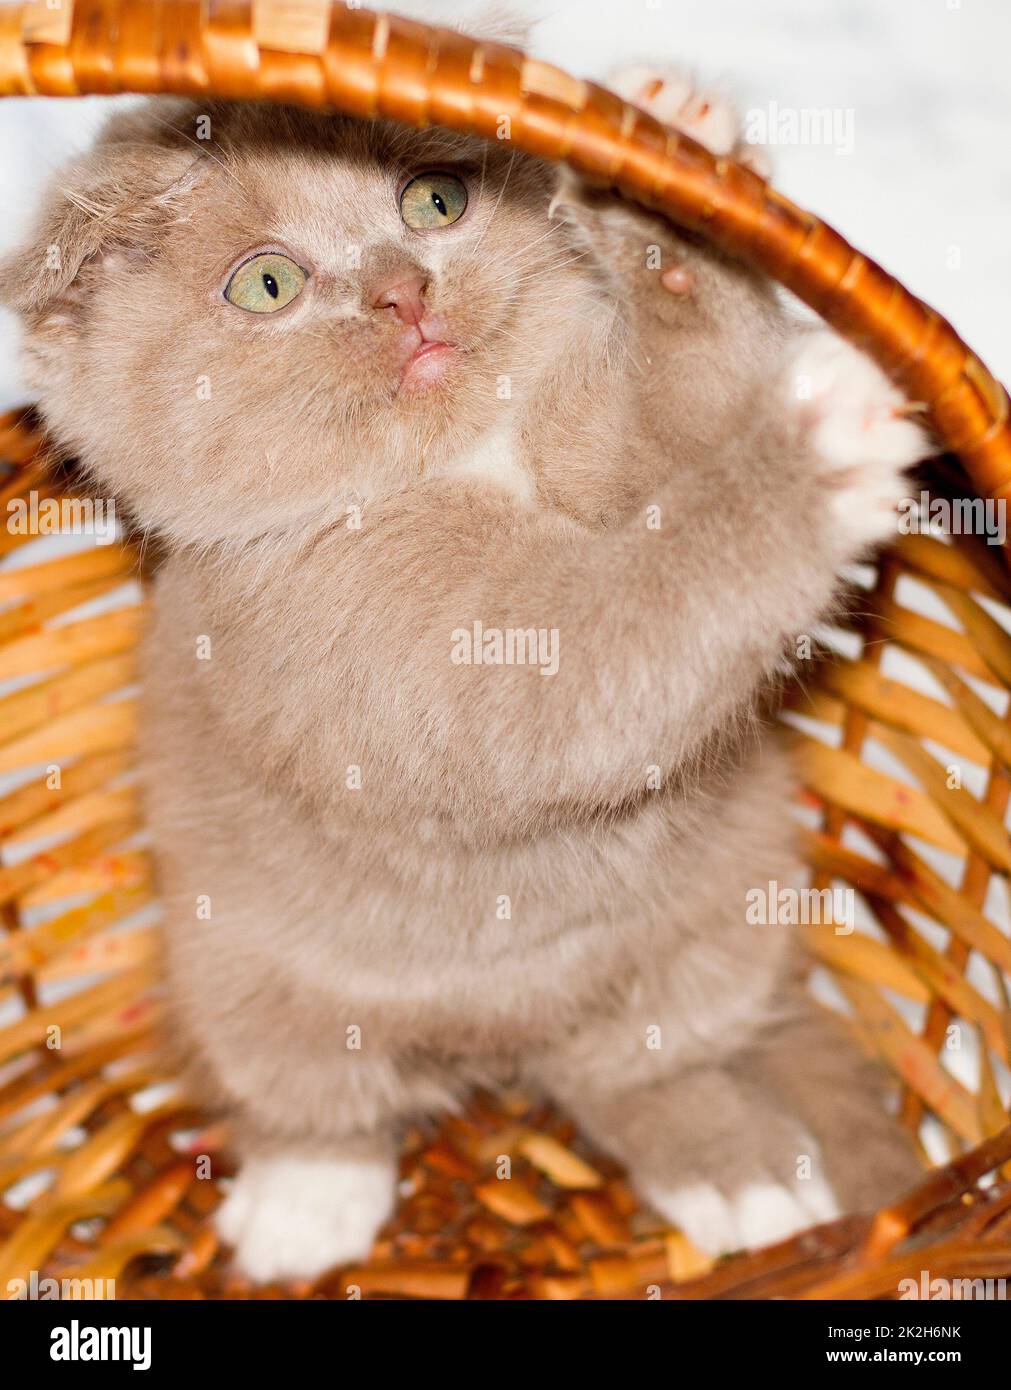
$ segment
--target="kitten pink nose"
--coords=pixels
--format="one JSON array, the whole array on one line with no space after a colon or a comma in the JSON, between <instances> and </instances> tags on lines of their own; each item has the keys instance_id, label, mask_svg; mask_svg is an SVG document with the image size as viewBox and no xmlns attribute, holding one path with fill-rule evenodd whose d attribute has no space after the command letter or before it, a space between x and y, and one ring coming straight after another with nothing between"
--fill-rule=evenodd
<instances>
[{"instance_id":1,"label":"kitten pink nose","mask_svg":"<svg viewBox=\"0 0 1011 1390\"><path fill-rule=\"evenodd\" d=\"M424 296L428 281L419 275L398 278L395 282L382 284L374 294L373 307L379 310L391 310L401 322L415 326L419 325L425 310Z\"/></svg>"}]
</instances>

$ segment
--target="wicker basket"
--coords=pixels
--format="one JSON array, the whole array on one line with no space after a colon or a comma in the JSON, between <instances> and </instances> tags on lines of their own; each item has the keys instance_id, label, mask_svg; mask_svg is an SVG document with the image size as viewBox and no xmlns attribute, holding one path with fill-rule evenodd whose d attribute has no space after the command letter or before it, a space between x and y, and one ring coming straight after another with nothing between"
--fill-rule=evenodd
<instances>
[{"instance_id":1,"label":"wicker basket","mask_svg":"<svg viewBox=\"0 0 1011 1390\"><path fill-rule=\"evenodd\" d=\"M476 1097L469 1113L407 1140L402 1204L366 1267L325 1277L317 1293L450 1298L716 1297L894 1297L901 1278L1011 1276L1011 1154L1004 1085L1011 1056L1010 949L1004 898L1011 853L1005 818L1011 786L1011 637L1002 621L1011 593L1004 557L977 538L909 535L882 560L853 627L854 657L821 664L789 704L804 715L798 746L809 816L808 850L817 885L853 884L875 926L849 938L810 928L812 949L833 975L866 1043L886 1060L902 1085L902 1118L918 1136L931 1126L950 1160L904 1202L711 1267L684 1238L649 1217L611 1163L590 1152L562 1117L513 1096ZM203 1175L228 1173L226 1138L161 1082L152 1040L158 1016L151 911L155 891L131 782L134 649L143 612L132 579L136 558L127 544L0 570L0 679L22 684L0 701L0 774L22 774L16 789L0 801L0 1004L14 1020L0 1028L0 1285L30 1274L117 1279L119 1295L177 1298L241 1295L206 1220L221 1191ZM495 135L503 114L520 149L557 160L670 216L777 278L877 359L914 400L925 402L951 455L930 468L929 486L948 495L1011 496L1011 435L1007 395L943 320L823 224L784 200L752 172L711 154L605 91L512 50L322 0L65 0L57 9L41 1L0 8L0 94L145 91L293 102ZM0 454L7 466L2 502L56 484L47 469L45 441L27 410L0 421ZM514 1157L512 1181L495 1181L494 1158ZM915 677L887 675L895 652ZM952 1043L963 1042L961 1071L951 1069ZM26 538L0 533L0 554Z\"/></svg>"}]
</instances>

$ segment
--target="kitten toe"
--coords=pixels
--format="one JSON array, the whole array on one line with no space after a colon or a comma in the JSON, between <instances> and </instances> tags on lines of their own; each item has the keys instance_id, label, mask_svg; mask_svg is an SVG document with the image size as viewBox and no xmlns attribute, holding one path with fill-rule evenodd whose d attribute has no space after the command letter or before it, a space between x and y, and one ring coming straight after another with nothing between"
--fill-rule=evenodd
<instances>
[{"instance_id":1,"label":"kitten toe","mask_svg":"<svg viewBox=\"0 0 1011 1390\"><path fill-rule=\"evenodd\" d=\"M670 1188L652 1184L640 1184L642 1194L655 1211L684 1234L701 1250L713 1256L726 1253L739 1247L736 1218L731 1200L714 1185L703 1181L697 1181Z\"/></svg>"},{"instance_id":2,"label":"kitten toe","mask_svg":"<svg viewBox=\"0 0 1011 1390\"><path fill-rule=\"evenodd\" d=\"M632 64L617 69L608 76L607 85L625 100L646 110L659 120L667 124L674 124L677 116L692 96L694 84L688 75L675 69L661 70L648 65Z\"/></svg>"},{"instance_id":3,"label":"kitten toe","mask_svg":"<svg viewBox=\"0 0 1011 1390\"><path fill-rule=\"evenodd\" d=\"M776 1243L810 1227L816 1220L801 1200L795 1186L789 1188L770 1180L762 1180L748 1185L735 1194L733 1201L741 1248L757 1248Z\"/></svg>"},{"instance_id":4,"label":"kitten toe","mask_svg":"<svg viewBox=\"0 0 1011 1390\"><path fill-rule=\"evenodd\" d=\"M644 1194L655 1209L680 1230L701 1250L713 1256L774 1244L813 1226L832 1219L839 1214L833 1194L825 1182L812 1180L805 1183L799 1180L788 1186L768 1177L761 1177L727 1194L711 1183L695 1182L670 1189L654 1186L644 1189Z\"/></svg>"},{"instance_id":5,"label":"kitten toe","mask_svg":"<svg viewBox=\"0 0 1011 1390\"><path fill-rule=\"evenodd\" d=\"M842 1215L841 1206L831 1185L825 1178L816 1175L795 1179L794 1190L801 1205L808 1214L810 1224L819 1224L833 1221Z\"/></svg>"},{"instance_id":6,"label":"kitten toe","mask_svg":"<svg viewBox=\"0 0 1011 1390\"><path fill-rule=\"evenodd\" d=\"M717 154L729 154L735 149L739 135L739 120L733 105L717 94L697 91L690 77L675 69L658 69L643 65L631 65L613 73L608 83L619 96L643 109L663 123L687 134Z\"/></svg>"},{"instance_id":7,"label":"kitten toe","mask_svg":"<svg viewBox=\"0 0 1011 1390\"><path fill-rule=\"evenodd\" d=\"M670 123L717 155L728 155L734 153L738 143L739 131L739 119L736 111L728 101L712 93L693 94L676 119Z\"/></svg>"},{"instance_id":8,"label":"kitten toe","mask_svg":"<svg viewBox=\"0 0 1011 1390\"><path fill-rule=\"evenodd\" d=\"M213 1220L221 1240L234 1247L235 1271L257 1283L315 1278L332 1267L367 1257L377 1232L393 1210L395 1171L392 1163L386 1160L308 1159L288 1156L249 1160L241 1170Z\"/></svg>"},{"instance_id":9,"label":"kitten toe","mask_svg":"<svg viewBox=\"0 0 1011 1390\"><path fill-rule=\"evenodd\" d=\"M903 395L867 356L829 331L813 332L794 358L788 381L792 402L807 425L814 454L829 488L831 516L846 550L856 552L887 539L895 530L895 506L909 492L903 471L934 452L928 433L912 415Z\"/></svg>"}]
</instances>

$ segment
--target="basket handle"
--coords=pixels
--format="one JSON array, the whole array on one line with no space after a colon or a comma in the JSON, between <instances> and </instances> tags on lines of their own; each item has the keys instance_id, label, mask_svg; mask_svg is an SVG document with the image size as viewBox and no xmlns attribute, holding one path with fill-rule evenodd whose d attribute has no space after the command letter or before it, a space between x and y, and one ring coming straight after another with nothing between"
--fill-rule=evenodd
<instances>
[{"instance_id":1,"label":"basket handle","mask_svg":"<svg viewBox=\"0 0 1011 1390\"><path fill-rule=\"evenodd\" d=\"M579 173L665 215L782 283L847 338L868 352L912 400L925 402L939 436L962 460L979 493L1011 500L1011 427L1007 393L945 320L825 224L778 194L753 172L709 151L607 91L509 47L472 40L455 32L361 9L342 0L35 0L0 7L0 95L147 92L214 98L269 100L396 119L416 127L435 124L493 139L508 139L527 153L568 164Z\"/></svg>"}]
</instances>

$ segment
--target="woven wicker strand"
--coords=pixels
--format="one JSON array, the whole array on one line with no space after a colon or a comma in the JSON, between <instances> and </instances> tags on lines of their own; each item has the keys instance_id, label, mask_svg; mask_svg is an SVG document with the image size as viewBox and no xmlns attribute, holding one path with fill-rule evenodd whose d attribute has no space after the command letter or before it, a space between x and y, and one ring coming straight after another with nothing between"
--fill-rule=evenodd
<instances>
[{"instance_id":1,"label":"woven wicker strand","mask_svg":"<svg viewBox=\"0 0 1011 1390\"><path fill-rule=\"evenodd\" d=\"M864 1043L890 1066L902 1088L902 1120L921 1138L927 1120L952 1157L912 1195L874 1216L852 1216L774 1247L715 1265L644 1211L613 1164L585 1146L565 1118L516 1096L476 1097L467 1114L409 1137L402 1160L403 1200L365 1267L327 1275L315 1291L332 1296L481 1299L895 1297L902 1279L1011 1276L1011 1139L1005 1084L1011 1053L1011 946L1005 917L1011 840L1004 825L1011 791L1011 637L1006 630L1011 578L995 550L973 535L942 539L905 535L884 558L850 625L862 640L854 658L820 662L787 700L787 719L806 718L796 737L805 801L816 817L804 840L816 886L853 885L878 929L841 938L829 927L805 928L813 954L841 988ZM138 557L125 545L0 571L0 680L35 678L0 700L0 770L26 779L0 800L0 1006L16 1006L0 1030L0 1289L35 1270L46 1276L116 1280L119 1297L243 1297L207 1222L229 1169L227 1138L177 1094L150 1091L163 1078L154 1046L159 1019L153 928L145 914L157 897L132 781L136 701L131 685L143 608L128 585ZM145 91L290 101L497 136L506 117L516 146L572 166L672 216L781 280L879 360L916 400L929 402L937 428L981 494L1011 494L1007 396L947 324L828 228L782 199L753 174L710 154L599 89L508 49L314 0L246 4L93 0L54 8L38 3L0 8L0 93ZM26 409L0 418L0 507L40 487L59 495L37 420ZM972 491L953 461L936 460L925 479L940 496ZM898 652L933 680L932 694L892 674ZM939 602L950 621L925 616L908 598L910 584ZM972 1074L949 1066L951 1048L976 1045ZM2 532L0 555L11 554L31 538ZM890 756L889 772L864 761L873 744ZM495 1178L498 1155L512 1157L512 1179ZM84 606L99 598L112 605L99 617ZM957 868L941 874L937 852Z\"/></svg>"},{"instance_id":2,"label":"woven wicker strand","mask_svg":"<svg viewBox=\"0 0 1011 1390\"><path fill-rule=\"evenodd\" d=\"M608 92L515 50L326 0L119 0L62 0L55 11L44 0L0 10L0 95L154 92L279 101L393 118L415 126L438 124L496 140L507 128L511 142L526 152L567 163L582 174L662 212L781 281L843 334L872 354L914 401L926 402L939 435L961 458L980 493L1011 497L1011 430L1007 394L947 323L822 222L791 204L750 171L710 152Z\"/></svg>"}]
</instances>

